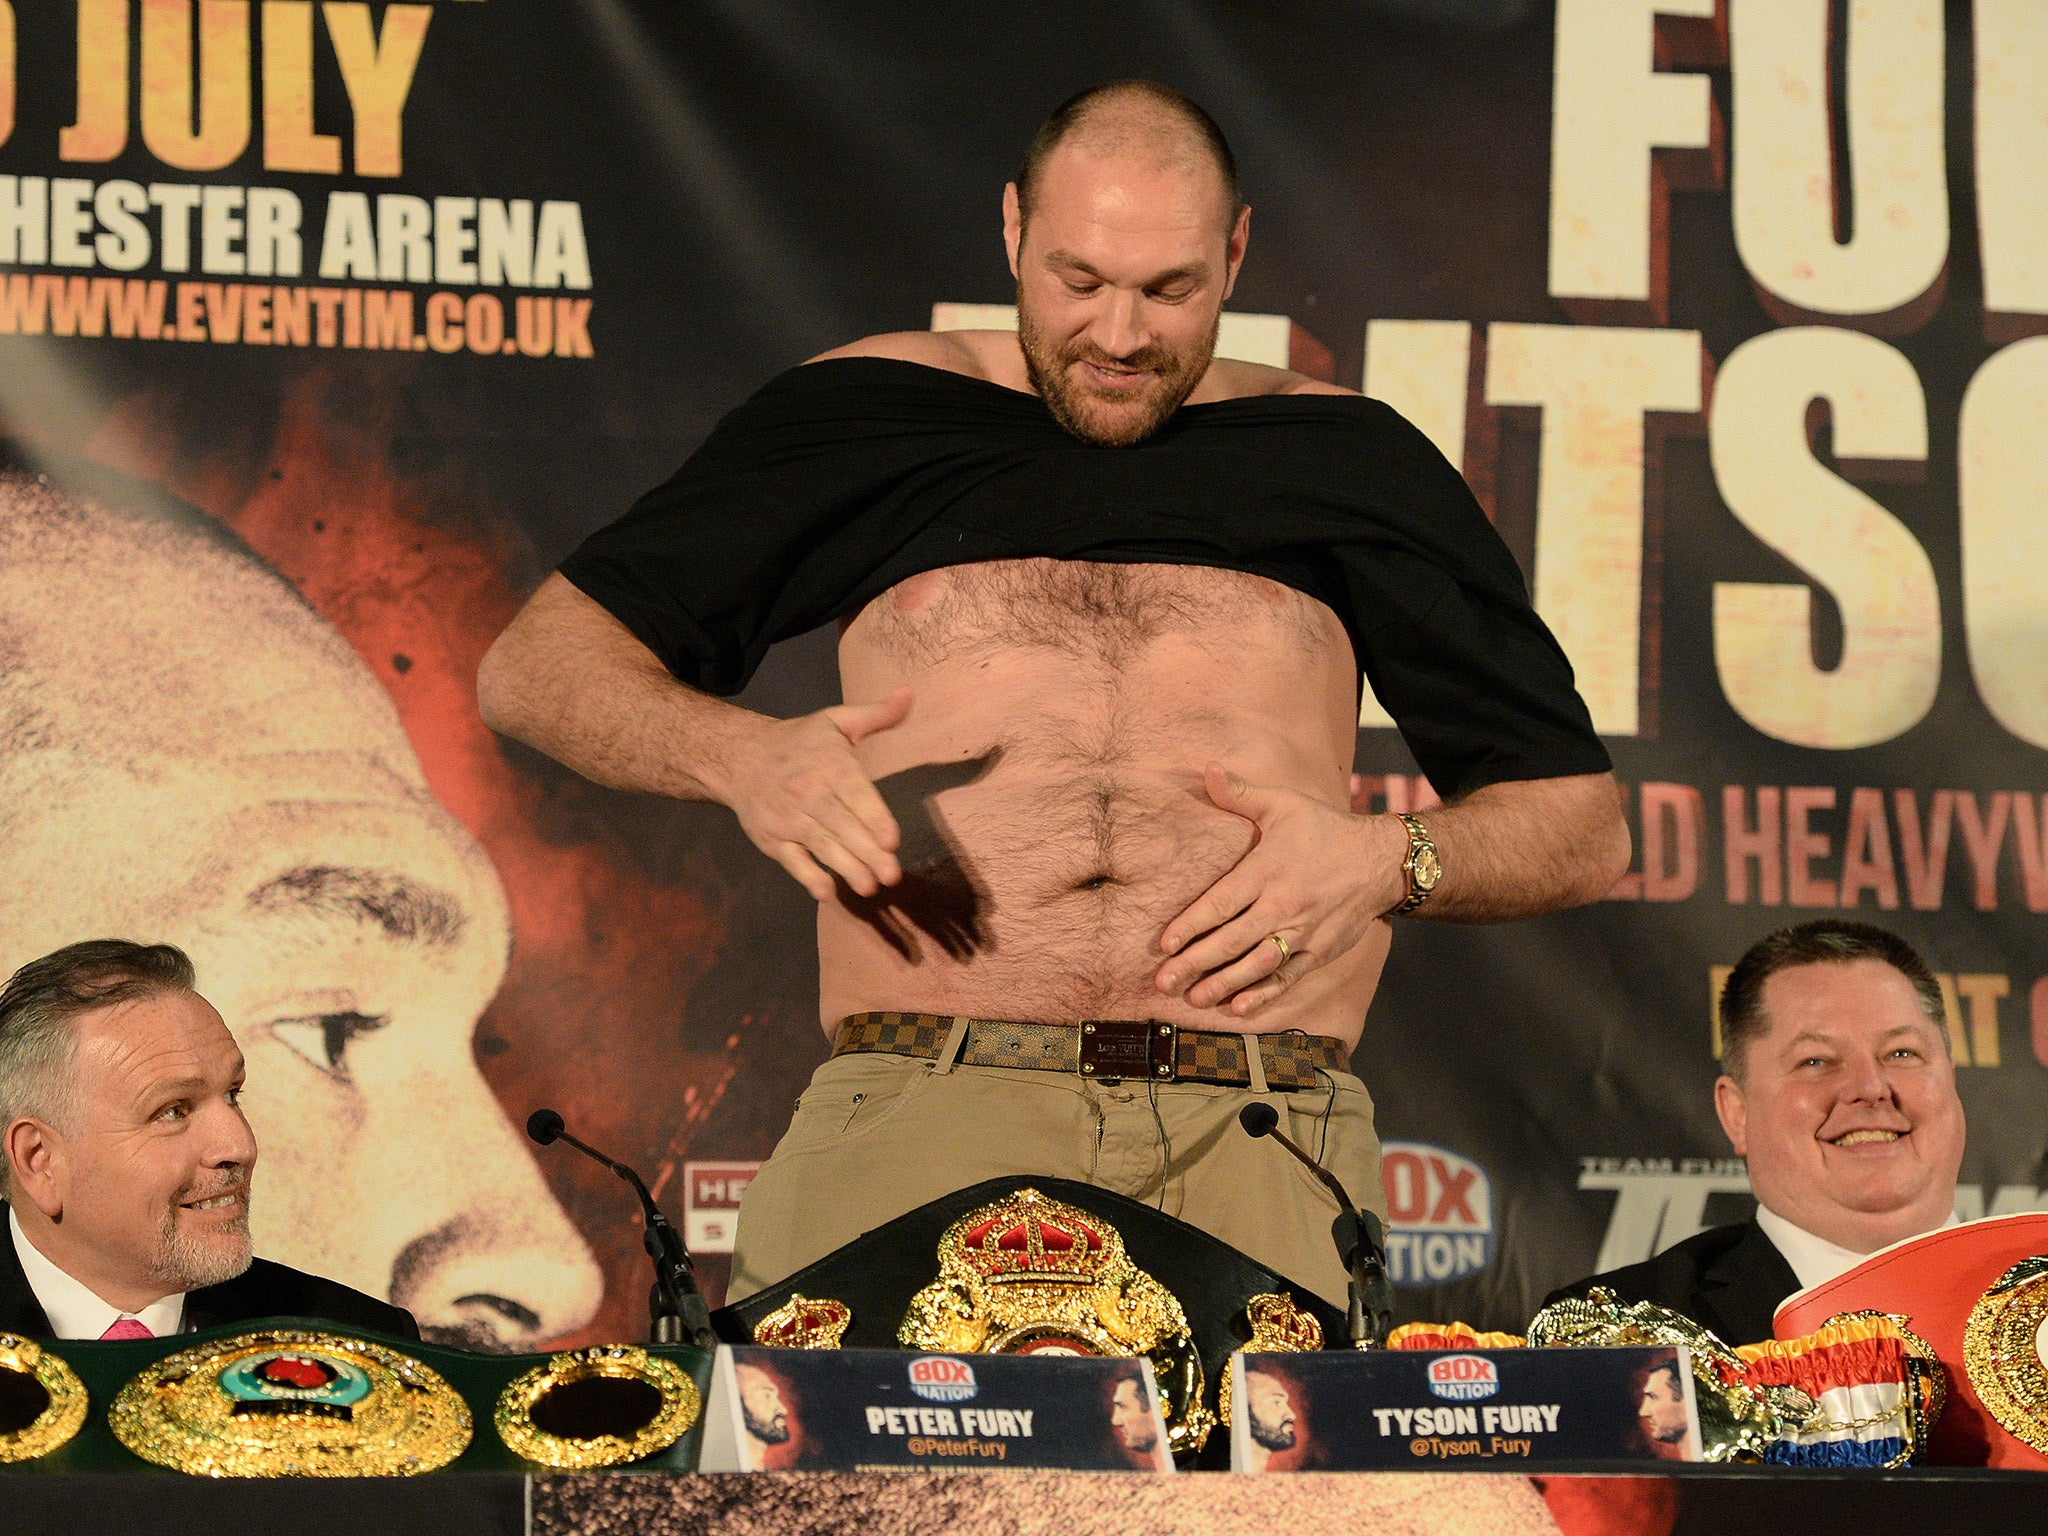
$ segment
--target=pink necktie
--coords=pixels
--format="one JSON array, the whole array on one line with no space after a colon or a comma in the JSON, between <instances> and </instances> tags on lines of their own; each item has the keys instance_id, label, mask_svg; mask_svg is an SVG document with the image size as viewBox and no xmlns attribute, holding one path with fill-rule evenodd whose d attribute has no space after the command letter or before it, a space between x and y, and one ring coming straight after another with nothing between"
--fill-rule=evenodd
<instances>
[{"instance_id":1,"label":"pink necktie","mask_svg":"<svg viewBox=\"0 0 2048 1536\"><path fill-rule=\"evenodd\" d=\"M129 1318L119 1318L107 1328L100 1337L101 1341L123 1341L149 1339L156 1337L151 1330L137 1319Z\"/></svg>"}]
</instances>

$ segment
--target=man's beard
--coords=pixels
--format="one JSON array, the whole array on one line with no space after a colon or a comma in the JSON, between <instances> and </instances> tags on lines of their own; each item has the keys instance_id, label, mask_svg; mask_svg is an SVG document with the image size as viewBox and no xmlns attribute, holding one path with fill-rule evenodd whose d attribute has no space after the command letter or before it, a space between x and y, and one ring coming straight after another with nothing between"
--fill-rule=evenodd
<instances>
[{"instance_id":1,"label":"man's beard","mask_svg":"<svg viewBox=\"0 0 2048 1536\"><path fill-rule=\"evenodd\" d=\"M1029 380L1056 420L1068 433L1099 446L1131 446L1151 436L1169 419L1201 381L1213 360L1220 324L1220 309L1200 347L1178 354L1151 346L1123 359L1114 358L1081 341L1056 349L1037 327L1020 291L1018 295L1019 338ZM1109 396L1093 393L1077 382L1071 370L1077 362L1092 362L1114 369L1151 370L1153 377L1142 394Z\"/></svg>"},{"instance_id":2,"label":"man's beard","mask_svg":"<svg viewBox=\"0 0 2048 1536\"><path fill-rule=\"evenodd\" d=\"M1296 1439L1292 1420L1283 1419L1277 1425L1263 1422L1256 1417L1252 1417L1249 1422L1250 1433L1255 1442L1271 1451L1287 1450L1294 1446Z\"/></svg>"},{"instance_id":3,"label":"man's beard","mask_svg":"<svg viewBox=\"0 0 2048 1536\"><path fill-rule=\"evenodd\" d=\"M253 1262L247 1203L249 1182L245 1174L209 1191L191 1191L173 1200L163 1215L153 1264L158 1278L176 1285L182 1293L219 1285L245 1272ZM177 1218L181 1204L239 1191L244 1197L243 1215L230 1227L218 1229L203 1240L181 1229Z\"/></svg>"},{"instance_id":4,"label":"man's beard","mask_svg":"<svg viewBox=\"0 0 2048 1536\"><path fill-rule=\"evenodd\" d=\"M743 1416L747 1432L762 1443L772 1445L786 1443L790 1437L786 1414L778 1413L765 1423L748 1410L743 1410Z\"/></svg>"}]
</instances>

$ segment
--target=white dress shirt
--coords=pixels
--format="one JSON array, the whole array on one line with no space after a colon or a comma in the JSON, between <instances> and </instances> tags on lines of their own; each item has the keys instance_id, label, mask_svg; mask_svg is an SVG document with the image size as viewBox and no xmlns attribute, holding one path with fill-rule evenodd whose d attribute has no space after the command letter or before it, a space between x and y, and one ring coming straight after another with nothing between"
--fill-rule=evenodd
<instances>
[{"instance_id":1,"label":"white dress shirt","mask_svg":"<svg viewBox=\"0 0 2048 1536\"><path fill-rule=\"evenodd\" d=\"M45 1256L27 1237L11 1204L7 1214L12 1242L28 1284L47 1317L56 1338L97 1340L120 1318L138 1321L157 1337L169 1337L183 1332L186 1294L177 1292L135 1313L116 1309Z\"/></svg>"},{"instance_id":2,"label":"white dress shirt","mask_svg":"<svg viewBox=\"0 0 2048 1536\"><path fill-rule=\"evenodd\" d=\"M1832 1243L1801 1228L1759 1203L1756 1213L1756 1222L1784 1257L1798 1279L1802 1290L1813 1288L1846 1272L1870 1257ZM1958 1218L1952 1210L1948 1219L1933 1231L1958 1225Z\"/></svg>"}]
</instances>

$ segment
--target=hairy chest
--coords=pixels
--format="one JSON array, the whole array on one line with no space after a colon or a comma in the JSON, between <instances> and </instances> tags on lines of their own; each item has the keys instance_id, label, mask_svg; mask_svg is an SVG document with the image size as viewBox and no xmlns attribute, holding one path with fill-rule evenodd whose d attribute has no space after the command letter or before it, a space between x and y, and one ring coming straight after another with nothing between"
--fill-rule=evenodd
<instances>
[{"instance_id":1,"label":"hairy chest","mask_svg":"<svg viewBox=\"0 0 2048 1536\"><path fill-rule=\"evenodd\" d=\"M992 651L1036 650L1122 669L1168 638L1227 648L1248 646L1306 656L1322 655L1344 641L1341 626L1327 608L1299 592L1258 575L1212 567L1141 563L1125 564L1032 558L965 565L926 572L899 584L873 602L852 622L851 634L904 664L927 668L985 656Z\"/></svg>"}]
</instances>

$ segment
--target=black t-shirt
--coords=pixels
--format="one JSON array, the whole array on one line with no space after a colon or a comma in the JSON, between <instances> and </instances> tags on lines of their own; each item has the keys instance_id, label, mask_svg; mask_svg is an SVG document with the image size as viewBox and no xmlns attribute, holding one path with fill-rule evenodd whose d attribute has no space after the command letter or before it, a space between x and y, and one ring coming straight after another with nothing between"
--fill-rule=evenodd
<instances>
[{"instance_id":1,"label":"black t-shirt","mask_svg":"<svg viewBox=\"0 0 2048 1536\"><path fill-rule=\"evenodd\" d=\"M720 695L741 689L772 644L849 614L907 577L944 566L1029 557L1215 566L1262 575L1321 600L1343 621L1360 665L1432 784L1445 796L1492 782L1604 771L1610 766L1557 642L1531 608L1519 569L1459 475L1421 433L1380 401L1325 394L1255 397L1181 407L1155 435L1135 447L1101 448L1066 433L1038 397L936 368L886 359L842 359L802 366L776 378L723 420L674 477L572 553L561 574L618 618L685 684Z\"/></svg>"}]
</instances>

